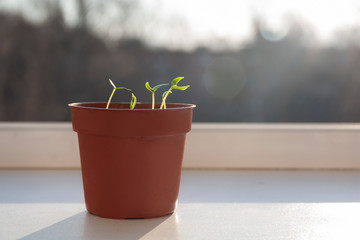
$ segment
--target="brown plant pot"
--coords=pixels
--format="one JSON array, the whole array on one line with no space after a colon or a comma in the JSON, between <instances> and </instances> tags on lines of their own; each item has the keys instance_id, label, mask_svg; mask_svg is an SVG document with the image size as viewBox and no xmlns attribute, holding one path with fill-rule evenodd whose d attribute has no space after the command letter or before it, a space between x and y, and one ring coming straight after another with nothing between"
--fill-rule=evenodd
<instances>
[{"instance_id":1,"label":"brown plant pot","mask_svg":"<svg viewBox=\"0 0 360 240\"><path fill-rule=\"evenodd\" d=\"M129 109L129 104L121 103L112 103L109 109L105 109L106 103L74 103L69 105L71 109L73 130L78 133L79 146L86 208L91 213L102 217L123 219L128 218L150 218L164 216L174 212L178 196L186 133L191 130L192 115L195 105L185 104L167 104L167 109L151 109L151 104L145 103L138 103L133 111Z\"/></svg>"}]
</instances>

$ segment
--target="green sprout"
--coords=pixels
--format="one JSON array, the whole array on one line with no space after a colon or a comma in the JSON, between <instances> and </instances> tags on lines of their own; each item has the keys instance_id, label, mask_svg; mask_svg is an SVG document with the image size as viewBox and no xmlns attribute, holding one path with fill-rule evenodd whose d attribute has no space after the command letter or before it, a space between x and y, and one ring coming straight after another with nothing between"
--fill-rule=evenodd
<instances>
[{"instance_id":1,"label":"green sprout","mask_svg":"<svg viewBox=\"0 0 360 240\"><path fill-rule=\"evenodd\" d=\"M163 93L162 98L162 102L160 108L161 109L166 109L166 100L169 94L172 93L172 90L175 89L183 91L187 89L191 85L182 86L178 86L179 81L183 79L185 77L178 77L174 79L173 79L171 83L171 87L166 91ZM152 93L152 109L156 108L155 107L155 92L161 87L170 84L159 84L152 88L147 81L144 86ZM116 90L121 89L128 90L126 91L130 91L132 90L124 87L116 87L114 83L113 83L111 79L109 79L110 84L113 86L113 90L110 96L106 106L106 109L108 109L112 98ZM137 101L137 100L136 96L132 93L132 98L130 104L130 109L134 109L136 105Z\"/></svg>"},{"instance_id":2,"label":"green sprout","mask_svg":"<svg viewBox=\"0 0 360 240\"><path fill-rule=\"evenodd\" d=\"M162 100L163 102L165 97L165 96L170 94L171 93L173 92L171 91L165 91L162 95ZM164 109L166 109L166 104L164 101L164 106L163 104Z\"/></svg>"},{"instance_id":3,"label":"green sprout","mask_svg":"<svg viewBox=\"0 0 360 240\"><path fill-rule=\"evenodd\" d=\"M132 98L130 104L130 109L134 109L137 102L137 100L136 96L132 93Z\"/></svg>"},{"instance_id":4,"label":"green sprout","mask_svg":"<svg viewBox=\"0 0 360 240\"><path fill-rule=\"evenodd\" d=\"M155 105L155 91L161 87L169 84L161 84L154 86L156 87L151 88L148 82L147 83L146 81L145 86L152 94L152 109L154 109Z\"/></svg>"},{"instance_id":5,"label":"green sprout","mask_svg":"<svg viewBox=\"0 0 360 240\"><path fill-rule=\"evenodd\" d=\"M160 108L161 109L166 109L166 99L170 93L172 93L171 89L175 89L183 91L187 89L191 85L182 86L178 86L179 81L183 79L185 77L178 77L172 80L170 89L168 91L164 92L162 102Z\"/></svg>"},{"instance_id":6,"label":"green sprout","mask_svg":"<svg viewBox=\"0 0 360 240\"><path fill-rule=\"evenodd\" d=\"M115 85L111 80L110 78L109 80L110 82L113 87L113 90L111 94L107 103L106 109L108 109L112 98L116 90L120 89L124 89L130 91L132 90L124 87L116 87ZM135 100L135 105L136 103L136 98Z\"/></svg>"}]
</instances>

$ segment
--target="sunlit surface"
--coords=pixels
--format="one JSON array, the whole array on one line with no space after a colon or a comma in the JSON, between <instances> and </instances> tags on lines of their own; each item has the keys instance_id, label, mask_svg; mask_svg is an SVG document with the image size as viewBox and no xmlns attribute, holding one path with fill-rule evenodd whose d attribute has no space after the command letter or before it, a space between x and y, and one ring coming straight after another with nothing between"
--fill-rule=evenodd
<instances>
[{"instance_id":1,"label":"sunlit surface","mask_svg":"<svg viewBox=\"0 0 360 240\"><path fill-rule=\"evenodd\" d=\"M225 239L261 240L265 239L316 240L360 240L359 224L360 220L360 171L354 171L188 171L183 171L178 207L175 214L160 218L140 220L118 220L101 218L87 213L82 195L81 176L80 170L0 170L0 239L90 239L176 239L180 240Z\"/></svg>"},{"instance_id":2,"label":"sunlit surface","mask_svg":"<svg viewBox=\"0 0 360 240\"><path fill-rule=\"evenodd\" d=\"M90 240L101 239L121 239L125 240L136 239L173 239L184 240L195 239L199 240L204 239L214 240L219 239L241 239L248 240L277 239L306 240L358 240L360 236L358 224L360 220L360 203L324 203L302 204L258 204L254 203L230 204L186 203L188 204L180 204L176 213L170 216L160 218L143 220L122 220L104 219L87 213L83 205L79 204L0 204L0 221L1 225L0 232L1 239L82 239Z\"/></svg>"}]
</instances>

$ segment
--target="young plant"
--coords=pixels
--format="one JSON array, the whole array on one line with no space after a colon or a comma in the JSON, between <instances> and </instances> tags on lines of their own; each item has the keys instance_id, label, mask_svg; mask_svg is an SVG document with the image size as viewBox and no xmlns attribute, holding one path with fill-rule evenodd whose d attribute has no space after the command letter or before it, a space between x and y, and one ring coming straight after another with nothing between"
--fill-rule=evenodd
<instances>
[{"instance_id":1,"label":"young plant","mask_svg":"<svg viewBox=\"0 0 360 240\"><path fill-rule=\"evenodd\" d=\"M154 86L156 87L151 88L148 82L147 83L146 81L145 86L152 94L152 109L154 109L155 105L155 91L161 87L169 84L161 84Z\"/></svg>"},{"instance_id":2,"label":"young plant","mask_svg":"<svg viewBox=\"0 0 360 240\"><path fill-rule=\"evenodd\" d=\"M132 93L132 98L130 104L130 109L134 110L133 109L135 108L137 101L137 100L136 96Z\"/></svg>"},{"instance_id":3,"label":"young plant","mask_svg":"<svg viewBox=\"0 0 360 240\"><path fill-rule=\"evenodd\" d=\"M182 86L178 86L179 81L183 79L185 77L178 77L172 80L170 89L168 91L164 92L162 102L160 108L161 109L166 109L166 99L170 93L172 93L171 89L172 90L175 89L183 91L187 89L191 85Z\"/></svg>"},{"instance_id":4,"label":"young plant","mask_svg":"<svg viewBox=\"0 0 360 240\"><path fill-rule=\"evenodd\" d=\"M170 91L165 91L162 95L162 101L164 101L165 96L170 94L171 92L172 94L172 91L168 92ZM164 109L166 109L166 105L164 102Z\"/></svg>"},{"instance_id":5,"label":"young plant","mask_svg":"<svg viewBox=\"0 0 360 240\"><path fill-rule=\"evenodd\" d=\"M116 87L115 85L111 80L110 78L109 80L110 82L113 87L113 90L111 94L107 103L106 109L108 109L112 98L116 90L120 89L124 89L130 91L132 90L124 87ZM136 105L136 100L135 103Z\"/></svg>"}]
</instances>

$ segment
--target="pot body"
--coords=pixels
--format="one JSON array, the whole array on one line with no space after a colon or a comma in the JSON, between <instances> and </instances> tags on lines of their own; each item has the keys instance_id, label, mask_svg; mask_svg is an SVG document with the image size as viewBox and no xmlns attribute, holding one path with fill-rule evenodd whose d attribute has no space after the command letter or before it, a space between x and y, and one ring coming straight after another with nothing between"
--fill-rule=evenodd
<instances>
[{"instance_id":1,"label":"pot body","mask_svg":"<svg viewBox=\"0 0 360 240\"><path fill-rule=\"evenodd\" d=\"M71 109L73 128L78 134L82 173L86 207L89 212L102 217L123 219L128 218L150 218L163 216L174 212L179 192L180 180L186 133L190 131L194 105L182 104L167 104L167 109L163 110L157 109L151 110L151 104L139 103L134 110L128 109L130 104L115 103L111 104L110 109L105 109L106 103L78 103L69 105Z\"/></svg>"}]
</instances>

